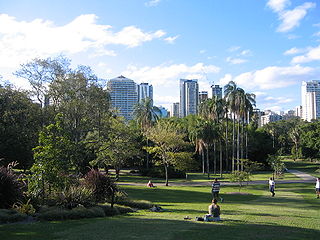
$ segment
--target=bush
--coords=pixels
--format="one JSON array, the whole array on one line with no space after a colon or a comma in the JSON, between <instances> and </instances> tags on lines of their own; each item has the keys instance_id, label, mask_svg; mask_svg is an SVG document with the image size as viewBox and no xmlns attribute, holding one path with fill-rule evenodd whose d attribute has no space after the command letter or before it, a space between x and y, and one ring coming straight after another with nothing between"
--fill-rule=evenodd
<instances>
[{"instance_id":1,"label":"bush","mask_svg":"<svg viewBox=\"0 0 320 240\"><path fill-rule=\"evenodd\" d=\"M120 214L124 214L132 212L134 212L134 211L131 207L119 205L117 203L115 206L118 210Z\"/></svg>"},{"instance_id":2,"label":"bush","mask_svg":"<svg viewBox=\"0 0 320 240\"><path fill-rule=\"evenodd\" d=\"M93 190L87 188L83 186L72 186L60 193L56 194L56 204L64 207L70 209L77 207L80 205L87 207L92 206L94 202Z\"/></svg>"},{"instance_id":3,"label":"bush","mask_svg":"<svg viewBox=\"0 0 320 240\"><path fill-rule=\"evenodd\" d=\"M49 220L47 221L58 220L76 219L87 218L104 217L106 216L103 209L100 207L90 207L92 208L79 207L71 209L66 209L59 207L53 207L51 208L46 208L41 211L38 215L38 218L42 220Z\"/></svg>"},{"instance_id":4,"label":"bush","mask_svg":"<svg viewBox=\"0 0 320 240\"><path fill-rule=\"evenodd\" d=\"M35 213L36 211L32 204L30 203L31 199L29 199L26 203L18 202L20 203L15 203L13 206L13 208L17 211L21 213L30 215Z\"/></svg>"},{"instance_id":5,"label":"bush","mask_svg":"<svg viewBox=\"0 0 320 240\"><path fill-rule=\"evenodd\" d=\"M119 209L115 207L111 207L111 205L109 204L99 204L98 206L102 209L103 209L104 212L106 216L110 216L119 215L120 213Z\"/></svg>"},{"instance_id":6,"label":"bush","mask_svg":"<svg viewBox=\"0 0 320 240\"><path fill-rule=\"evenodd\" d=\"M23 213L20 213L14 210L10 209L0 209L0 223L7 223L21 221L25 220L27 217L27 215Z\"/></svg>"},{"instance_id":7,"label":"bush","mask_svg":"<svg viewBox=\"0 0 320 240\"><path fill-rule=\"evenodd\" d=\"M117 190L116 185L112 179L106 175L100 172L99 170L92 169L85 175L84 180L84 184L87 188L92 189L95 200L97 202L105 201L107 199L113 196Z\"/></svg>"},{"instance_id":8,"label":"bush","mask_svg":"<svg viewBox=\"0 0 320 240\"><path fill-rule=\"evenodd\" d=\"M132 200L127 199L123 200L116 202L121 205L128 206L132 208L141 209L147 209L151 208L154 204L153 205L150 201L142 200Z\"/></svg>"},{"instance_id":9,"label":"bush","mask_svg":"<svg viewBox=\"0 0 320 240\"><path fill-rule=\"evenodd\" d=\"M22 190L23 185L22 184L18 179L18 177L13 171L8 168L2 167L0 167L0 208L11 208L14 203L17 202L22 199L23 195Z\"/></svg>"}]
</instances>

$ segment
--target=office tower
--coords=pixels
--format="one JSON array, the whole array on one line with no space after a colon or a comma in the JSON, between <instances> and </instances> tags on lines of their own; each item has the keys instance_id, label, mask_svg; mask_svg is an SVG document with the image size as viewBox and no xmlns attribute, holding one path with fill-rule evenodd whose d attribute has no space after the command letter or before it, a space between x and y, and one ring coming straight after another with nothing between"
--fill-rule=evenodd
<instances>
[{"instance_id":1,"label":"office tower","mask_svg":"<svg viewBox=\"0 0 320 240\"><path fill-rule=\"evenodd\" d=\"M208 98L208 92L206 91L203 91L199 92L199 103L201 103L207 100Z\"/></svg>"},{"instance_id":2,"label":"office tower","mask_svg":"<svg viewBox=\"0 0 320 240\"><path fill-rule=\"evenodd\" d=\"M302 119L307 121L311 121L313 119L318 119L320 116L320 80L313 80L309 82L302 81L301 94L302 115Z\"/></svg>"},{"instance_id":3,"label":"office tower","mask_svg":"<svg viewBox=\"0 0 320 240\"><path fill-rule=\"evenodd\" d=\"M138 101L140 102L141 100L146 98L150 98L153 103L153 86L148 84L149 83L142 83L138 85Z\"/></svg>"},{"instance_id":4,"label":"office tower","mask_svg":"<svg viewBox=\"0 0 320 240\"><path fill-rule=\"evenodd\" d=\"M219 99L223 98L222 97L222 88L218 85L213 85L211 86L212 90L212 98L217 97Z\"/></svg>"},{"instance_id":5,"label":"office tower","mask_svg":"<svg viewBox=\"0 0 320 240\"><path fill-rule=\"evenodd\" d=\"M119 76L119 77L112 79L109 80L107 84L107 88L110 94L111 102L112 107L116 110L118 111L118 115L123 116L126 120L130 120L133 119L133 113L134 105L138 102L137 87L134 81L123 76Z\"/></svg>"},{"instance_id":6,"label":"office tower","mask_svg":"<svg viewBox=\"0 0 320 240\"><path fill-rule=\"evenodd\" d=\"M165 108L161 106L158 107L159 111L159 112L155 114L157 114L159 118L167 118L168 116L168 110Z\"/></svg>"},{"instance_id":7,"label":"office tower","mask_svg":"<svg viewBox=\"0 0 320 240\"><path fill-rule=\"evenodd\" d=\"M199 89L197 80L180 79L180 117L184 117L190 114L197 114L198 105L199 97L198 98Z\"/></svg>"},{"instance_id":8,"label":"office tower","mask_svg":"<svg viewBox=\"0 0 320 240\"><path fill-rule=\"evenodd\" d=\"M173 103L171 107L171 109L170 116L173 117L179 117L180 107L180 105L178 101L177 103Z\"/></svg>"}]
</instances>

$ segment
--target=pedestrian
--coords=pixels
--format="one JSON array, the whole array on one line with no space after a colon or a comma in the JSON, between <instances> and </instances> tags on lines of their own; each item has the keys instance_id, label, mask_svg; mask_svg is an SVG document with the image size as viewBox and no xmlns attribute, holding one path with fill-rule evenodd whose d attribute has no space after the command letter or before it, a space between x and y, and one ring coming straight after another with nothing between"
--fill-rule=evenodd
<instances>
[{"instance_id":1,"label":"pedestrian","mask_svg":"<svg viewBox=\"0 0 320 240\"><path fill-rule=\"evenodd\" d=\"M317 197L319 200L320 192L320 178L318 177L316 181L316 182L315 188Z\"/></svg>"},{"instance_id":2,"label":"pedestrian","mask_svg":"<svg viewBox=\"0 0 320 240\"><path fill-rule=\"evenodd\" d=\"M275 195L275 183L273 178L271 177L269 180L269 190L272 194L272 197L276 196Z\"/></svg>"},{"instance_id":3,"label":"pedestrian","mask_svg":"<svg viewBox=\"0 0 320 240\"><path fill-rule=\"evenodd\" d=\"M219 197L220 199L220 201L223 202L223 198L220 196L219 195L220 187L220 183L216 177L214 181L212 184L212 193L213 199L217 199L217 201Z\"/></svg>"}]
</instances>

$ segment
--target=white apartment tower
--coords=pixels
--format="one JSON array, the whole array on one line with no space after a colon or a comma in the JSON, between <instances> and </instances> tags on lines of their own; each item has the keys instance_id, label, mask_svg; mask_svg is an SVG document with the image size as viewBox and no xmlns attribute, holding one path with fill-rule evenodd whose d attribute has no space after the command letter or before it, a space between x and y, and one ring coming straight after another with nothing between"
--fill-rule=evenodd
<instances>
[{"instance_id":1,"label":"white apartment tower","mask_svg":"<svg viewBox=\"0 0 320 240\"><path fill-rule=\"evenodd\" d=\"M309 122L313 119L318 119L320 116L320 80L314 80L307 82L303 81L302 83L301 92L301 96L302 114L301 118L304 120L309 121Z\"/></svg>"},{"instance_id":2,"label":"white apartment tower","mask_svg":"<svg viewBox=\"0 0 320 240\"><path fill-rule=\"evenodd\" d=\"M180 107L180 105L178 101L177 103L173 103L171 107L170 117L179 117Z\"/></svg>"},{"instance_id":3,"label":"white apartment tower","mask_svg":"<svg viewBox=\"0 0 320 240\"><path fill-rule=\"evenodd\" d=\"M197 114L199 97L198 94L199 94L199 90L198 81L196 80L180 79L180 117L184 117L190 114Z\"/></svg>"},{"instance_id":4,"label":"white apartment tower","mask_svg":"<svg viewBox=\"0 0 320 240\"><path fill-rule=\"evenodd\" d=\"M139 103L142 99L149 98L152 100L153 103L153 86L148 84L149 83L142 83L138 85L138 99Z\"/></svg>"},{"instance_id":5,"label":"white apartment tower","mask_svg":"<svg viewBox=\"0 0 320 240\"><path fill-rule=\"evenodd\" d=\"M123 76L119 76L119 77L112 79L109 80L107 84L107 88L110 94L112 108L118 111L118 115L122 116L127 120L132 120L133 116L133 112L134 106L138 101L137 86L135 82L134 81Z\"/></svg>"}]
</instances>

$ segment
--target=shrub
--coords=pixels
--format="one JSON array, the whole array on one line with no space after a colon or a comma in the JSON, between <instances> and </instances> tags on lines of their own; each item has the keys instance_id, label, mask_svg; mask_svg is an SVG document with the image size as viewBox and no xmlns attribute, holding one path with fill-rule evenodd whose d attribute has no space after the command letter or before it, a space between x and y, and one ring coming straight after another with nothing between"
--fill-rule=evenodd
<instances>
[{"instance_id":1,"label":"shrub","mask_svg":"<svg viewBox=\"0 0 320 240\"><path fill-rule=\"evenodd\" d=\"M104 201L109 198L113 198L115 193L116 191L117 193L117 189L116 185L112 179L106 175L100 172L99 170L92 169L85 175L84 180L84 184L87 188L92 189L96 202L99 202Z\"/></svg>"},{"instance_id":2,"label":"shrub","mask_svg":"<svg viewBox=\"0 0 320 240\"><path fill-rule=\"evenodd\" d=\"M118 210L120 214L124 214L132 212L134 212L134 211L131 207L119 205L117 203L115 206Z\"/></svg>"},{"instance_id":3,"label":"shrub","mask_svg":"<svg viewBox=\"0 0 320 240\"><path fill-rule=\"evenodd\" d=\"M38 218L42 220L46 220L50 221L55 220L79 219L84 218L105 217L105 215L104 210L100 207L90 207L92 208L79 207L71 209L72 210L59 207L50 207L52 208L47 208L43 210L39 213Z\"/></svg>"},{"instance_id":4,"label":"shrub","mask_svg":"<svg viewBox=\"0 0 320 240\"><path fill-rule=\"evenodd\" d=\"M111 207L111 205L109 204L99 204L98 206L102 209L103 209L104 212L106 216L110 216L119 215L120 213L119 209L115 207Z\"/></svg>"},{"instance_id":5,"label":"shrub","mask_svg":"<svg viewBox=\"0 0 320 240\"><path fill-rule=\"evenodd\" d=\"M132 207L130 208L143 209L147 209L151 208L154 204L153 205L150 201L142 200L136 200L124 199L126 200L121 200L117 202L117 203L122 205Z\"/></svg>"},{"instance_id":6,"label":"shrub","mask_svg":"<svg viewBox=\"0 0 320 240\"><path fill-rule=\"evenodd\" d=\"M59 193L56 194L56 204L64 207L70 209L74 208L80 205L82 205L86 207L92 206L94 202L93 190L83 186L72 186Z\"/></svg>"},{"instance_id":7,"label":"shrub","mask_svg":"<svg viewBox=\"0 0 320 240\"><path fill-rule=\"evenodd\" d=\"M12 205L22 199L23 194L22 193L22 189L23 185L22 184L18 179L18 177L10 168L0 167L0 208L8 208L12 207Z\"/></svg>"},{"instance_id":8,"label":"shrub","mask_svg":"<svg viewBox=\"0 0 320 240\"><path fill-rule=\"evenodd\" d=\"M0 223L7 223L21 221L25 220L27 217L27 215L23 213L20 213L14 210L10 209L0 209Z\"/></svg>"},{"instance_id":9,"label":"shrub","mask_svg":"<svg viewBox=\"0 0 320 240\"><path fill-rule=\"evenodd\" d=\"M30 199L25 203L22 202L16 203L13 205L13 209L14 209L19 212L21 213L30 215L35 213L36 211L32 204L30 203L31 199Z\"/></svg>"}]
</instances>

